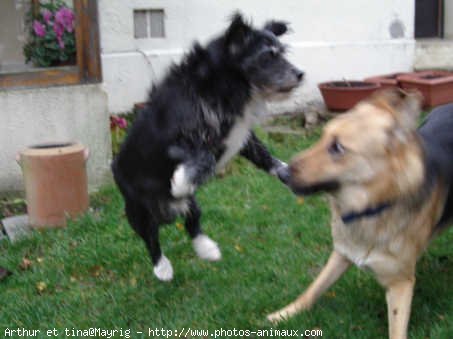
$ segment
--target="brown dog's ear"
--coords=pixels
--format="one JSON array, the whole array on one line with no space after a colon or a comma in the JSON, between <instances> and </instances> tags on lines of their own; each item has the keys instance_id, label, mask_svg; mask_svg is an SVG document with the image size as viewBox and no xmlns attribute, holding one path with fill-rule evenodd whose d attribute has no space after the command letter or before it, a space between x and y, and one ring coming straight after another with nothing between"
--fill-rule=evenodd
<instances>
[{"instance_id":1,"label":"brown dog's ear","mask_svg":"<svg viewBox=\"0 0 453 339\"><path fill-rule=\"evenodd\" d=\"M408 133L404 131L401 127L397 126L394 126L394 127L388 130L387 131L387 142L385 146L387 150L391 151L395 149L400 145L402 144L406 144L409 139L408 137Z\"/></svg>"},{"instance_id":2,"label":"brown dog's ear","mask_svg":"<svg viewBox=\"0 0 453 339\"><path fill-rule=\"evenodd\" d=\"M283 21L276 21L272 20L265 23L264 30L267 30L271 32L276 36L280 36L287 32L288 30L288 23Z\"/></svg>"},{"instance_id":3,"label":"brown dog's ear","mask_svg":"<svg viewBox=\"0 0 453 339\"><path fill-rule=\"evenodd\" d=\"M399 111L399 121L403 129L410 130L415 130L417 127L421 112L422 103L423 97L421 93L417 90L413 90L405 91L399 88L399 94L401 98L401 107Z\"/></svg>"},{"instance_id":4,"label":"brown dog's ear","mask_svg":"<svg viewBox=\"0 0 453 339\"><path fill-rule=\"evenodd\" d=\"M394 117L396 124L403 132L412 131L416 129L418 124L418 120L421 112L421 105L423 97L422 97L421 93L416 90L388 89L387 90L379 91L374 94L371 99L371 103L378 107L382 108L390 113Z\"/></svg>"}]
</instances>

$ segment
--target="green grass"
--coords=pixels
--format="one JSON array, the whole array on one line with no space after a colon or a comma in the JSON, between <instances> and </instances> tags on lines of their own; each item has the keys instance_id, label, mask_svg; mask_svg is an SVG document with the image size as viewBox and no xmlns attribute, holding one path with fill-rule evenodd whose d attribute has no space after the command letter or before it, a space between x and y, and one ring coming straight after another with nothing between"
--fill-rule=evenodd
<instances>
[{"instance_id":1,"label":"green grass","mask_svg":"<svg viewBox=\"0 0 453 339\"><path fill-rule=\"evenodd\" d=\"M174 265L175 277L171 283L162 283L153 278L151 265L143 243L128 226L123 211L123 202L116 188L107 186L92 198L92 211L69 225L66 229L37 232L30 238L14 244L4 241L0 243L0 265L11 270L14 274L0 283L0 338L4 335L4 328L58 329L62 338L64 329L98 327L108 329L129 329L146 332L148 328L185 329L287 329L301 330L317 328L323 330L323 338L382 338L387 336L387 320L384 292L369 273L353 268L317 303L313 309L277 326L273 326L264 320L266 314L287 304L306 288L326 261L331 250L328 207L320 196L305 199L303 204L275 179L258 170L243 160L236 160L223 178L215 178L197 193L203 212L202 221L206 232L221 245L224 259L216 263L207 263L196 258L185 233L175 223L161 230L162 247ZM451 246L453 235L451 230L435 241L419 263L416 289L410 326L410 338L453 338L453 254ZM273 138L261 132L261 136L274 154L287 161L294 153L309 146L317 137L318 131L305 137L292 136ZM19 268L24 257L32 261L32 265L26 270ZM148 337L134 333L133 338Z\"/></svg>"}]
</instances>

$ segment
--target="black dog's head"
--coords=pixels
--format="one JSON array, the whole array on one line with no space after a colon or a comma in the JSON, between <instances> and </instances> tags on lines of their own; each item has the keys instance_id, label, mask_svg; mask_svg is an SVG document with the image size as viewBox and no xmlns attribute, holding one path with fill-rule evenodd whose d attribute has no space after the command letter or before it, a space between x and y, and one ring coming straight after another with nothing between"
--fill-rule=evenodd
<instances>
[{"instance_id":1,"label":"black dog's head","mask_svg":"<svg viewBox=\"0 0 453 339\"><path fill-rule=\"evenodd\" d=\"M226 31L223 40L226 56L240 69L251 85L257 89L266 96L272 96L276 94L290 92L293 88L297 87L302 80L304 73L289 62L285 57L285 47L277 38L287 32L288 28L287 23L279 21L270 21L265 24L264 28L260 29L256 29L246 22L240 14L234 14L230 25Z\"/></svg>"}]
</instances>

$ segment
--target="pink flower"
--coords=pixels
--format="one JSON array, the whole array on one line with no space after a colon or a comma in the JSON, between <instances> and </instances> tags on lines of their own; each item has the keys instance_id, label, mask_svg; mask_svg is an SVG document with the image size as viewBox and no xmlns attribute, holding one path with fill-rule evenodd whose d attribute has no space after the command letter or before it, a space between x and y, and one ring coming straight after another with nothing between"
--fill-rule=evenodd
<instances>
[{"instance_id":1,"label":"pink flower","mask_svg":"<svg viewBox=\"0 0 453 339\"><path fill-rule=\"evenodd\" d=\"M127 125L127 120L124 118L116 116L111 116L110 119L110 125L111 129L116 129L114 128L126 129L128 124Z\"/></svg>"},{"instance_id":2,"label":"pink flower","mask_svg":"<svg viewBox=\"0 0 453 339\"><path fill-rule=\"evenodd\" d=\"M44 25L40 22L36 20L33 23L33 29L35 34L40 37L44 37L46 34L46 30Z\"/></svg>"},{"instance_id":3,"label":"pink flower","mask_svg":"<svg viewBox=\"0 0 453 339\"><path fill-rule=\"evenodd\" d=\"M57 38L60 49L64 49L65 45L63 40L60 36L60 38Z\"/></svg>"},{"instance_id":4,"label":"pink flower","mask_svg":"<svg viewBox=\"0 0 453 339\"><path fill-rule=\"evenodd\" d=\"M60 39L62 36L64 32L64 26L60 23L56 21L53 26L54 31L57 37L57 39Z\"/></svg>"},{"instance_id":5,"label":"pink flower","mask_svg":"<svg viewBox=\"0 0 453 339\"><path fill-rule=\"evenodd\" d=\"M66 31L70 33L73 32L74 28L75 15L71 9L66 7L61 7L55 14L55 21L65 29L66 29Z\"/></svg>"},{"instance_id":6,"label":"pink flower","mask_svg":"<svg viewBox=\"0 0 453 339\"><path fill-rule=\"evenodd\" d=\"M43 17L45 23L48 25L52 17L52 12L46 9L44 9L41 13Z\"/></svg>"},{"instance_id":7,"label":"pink flower","mask_svg":"<svg viewBox=\"0 0 453 339\"><path fill-rule=\"evenodd\" d=\"M124 118L119 118L118 125L119 128L123 129L127 128L127 120Z\"/></svg>"}]
</instances>

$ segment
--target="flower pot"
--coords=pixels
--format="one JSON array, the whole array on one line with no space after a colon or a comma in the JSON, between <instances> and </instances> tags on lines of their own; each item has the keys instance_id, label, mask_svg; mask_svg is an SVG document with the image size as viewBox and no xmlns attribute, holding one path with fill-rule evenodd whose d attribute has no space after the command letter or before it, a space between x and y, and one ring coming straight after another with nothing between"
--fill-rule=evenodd
<instances>
[{"instance_id":1,"label":"flower pot","mask_svg":"<svg viewBox=\"0 0 453 339\"><path fill-rule=\"evenodd\" d=\"M402 72L400 73L395 73L375 76L364 79L365 82L368 82L380 84L381 88L385 89L390 88L395 88L399 87L399 85L397 77L402 75L409 74L407 73Z\"/></svg>"},{"instance_id":2,"label":"flower pot","mask_svg":"<svg viewBox=\"0 0 453 339\"><path fill-rule=\"evenodd\" d=\"M30 225L35 228L56 227L66 227L66 219L76 217L87 210L89 201L88 197L86 167L86 162L88 158L88 149L79 143L56 143L32 146L20 152L16 158L22 169L24 180L28 214Z\"/></svg>"},{"instance_id":3,"label":"flower pot","mask_svg":"<svg viewBox=\"0 0 453 339\"><path fill-rule=\"evenodd\" d=\"M420 72L416 72L403 75L397 77L401 87L405 89L416 89L420 91L424 97L424 101L423 103L425 107L432 107L448 103L453 102L453 72L441 71L422 71Z\"/></svg>"},{"instance_id":4,"label":"flower pot","mask_svg":"<svg viewBox=\"0 0 453 339\"><path fill-rule=\"evenodd\" d=\"M326 105L329 110L338 111L344 111L352 108L360 101L366 98L380 87L380 84L360 81L333 81L319 84L318 86L320 90Z\"/></svg>"}]
</instances>

